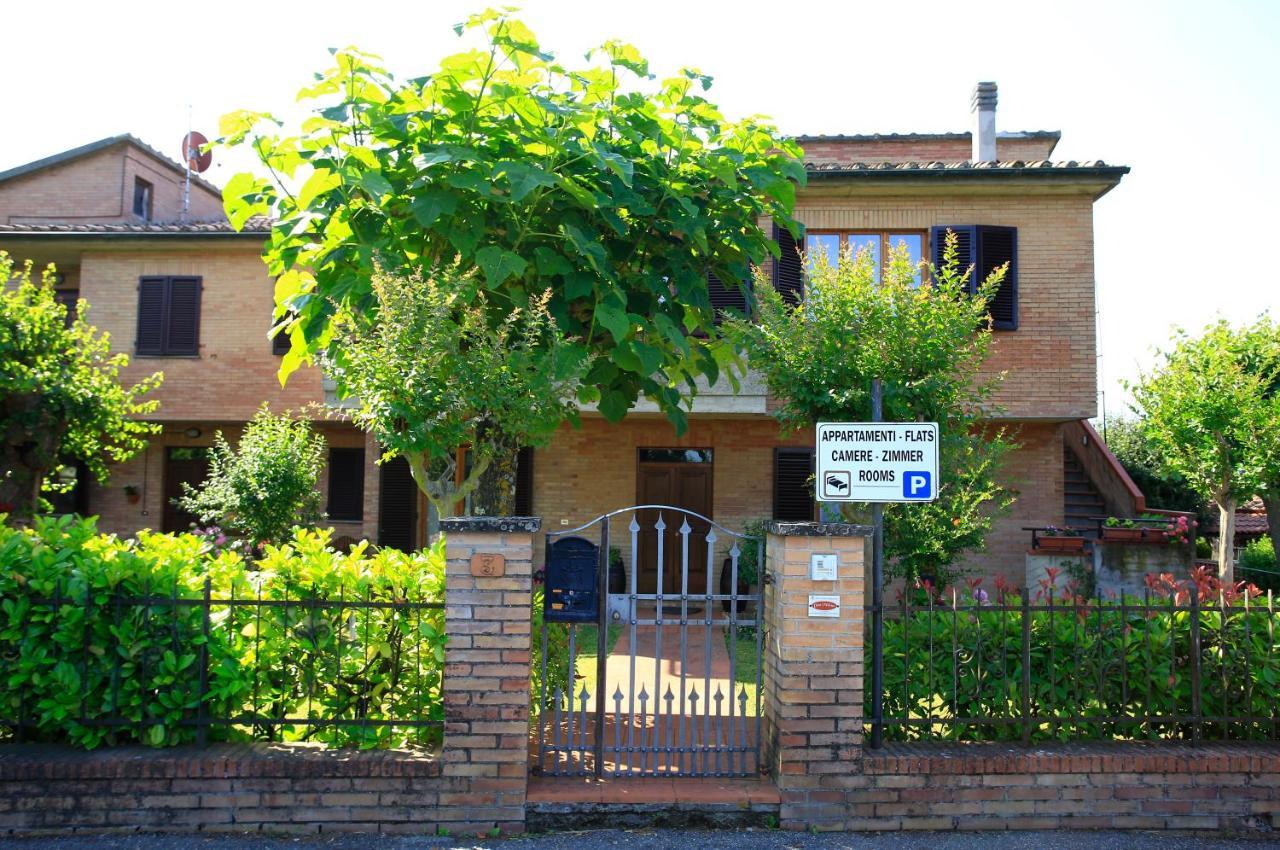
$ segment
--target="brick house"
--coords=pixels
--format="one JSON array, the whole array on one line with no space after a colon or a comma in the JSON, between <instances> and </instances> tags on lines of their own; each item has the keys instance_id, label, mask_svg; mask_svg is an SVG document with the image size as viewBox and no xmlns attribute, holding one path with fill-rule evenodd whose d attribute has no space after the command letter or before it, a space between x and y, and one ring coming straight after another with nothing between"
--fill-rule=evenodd
<instances>
[{"instance_id":1,"label":"brick house","mask_svg":"<svg viewBox=\"0 0 1280 850\"><path fill-rule=\"evenodd\" d=\"M1100 162L1053 162L1059 132L995 133L995 86L981 85L975 95L976 132L972 133L802 136L810 182L798 195L797 216L807 228L803 247L778 232L783 253L768 269L776 287L803 287L803 272L796 248L826 252L851 242L885 257L889 245L903 243L921 259L932 259L946 227L960 233L966 258L983 272L1009 260L1013 270L992 308L997 330L988 369L1007 373L991 422L1015 427L1020 444L1004 474L1020 495L1011 514L1001 519L974 565L1021 579L1029 538L1023 526L1063 525L1100 512L1131 514L1136 495L1125 490L1123 472L1084 421L1096 414L1096 353L1093 206L1129 169ZM60 287L89 301L92 322L112 334L113 347L133 355L128 377L165 371L159 414L165 431L143 455L118 469L108 485L82 488L80 508L101 516L103 529L127 533L141 527L183 528L189 520L167 505L179 483L202 475L201 451L219 428L231 437L265 400L278 411L326 401L322 377L316 369L301 370L282 390L276 378L279 350L268 337L273 285L258 255L266 222L235 234L222 216L217 188L193 178L188 212L181 214L183 168L130 136L120 136L0 173L0 249L60 268ZM521 455L519 510L543 517L547 531L580 524L601 513L632 504L661 503L690 508L734 529L751 518L809 519L816 509L804 485L812 462L812 433L780 434L761 383L750 375L736 395L723 382L696 397L687 433L679 437L652 404L644 401L618 426L587 410L579 430L566 425L549 447ZM332 451L323 486L336 532L400 546L421 545L435 526L402 463L378 467L376 446L349 425L320 421ZM142 498L132 503L123 486L138 486Z\"/></svg>"}]
</instances>

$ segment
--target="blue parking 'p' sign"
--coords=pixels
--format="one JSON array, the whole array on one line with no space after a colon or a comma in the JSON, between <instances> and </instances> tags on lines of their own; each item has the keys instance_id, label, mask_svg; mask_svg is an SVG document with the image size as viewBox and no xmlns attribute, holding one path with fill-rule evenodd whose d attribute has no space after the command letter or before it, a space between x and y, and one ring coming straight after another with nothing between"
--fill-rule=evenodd
<instances>
[{"instance_id":1,"label":"blue parking 'p' sign","mask_svg":"<svg viewBox=\"0 0 1280 850\"><path fill-rule=\"evenodd\" d=\"M928 500L932 498L932 473L928 471L908 471L903 474L903 499L908 500Z\"/></svg>"}]
</instances>

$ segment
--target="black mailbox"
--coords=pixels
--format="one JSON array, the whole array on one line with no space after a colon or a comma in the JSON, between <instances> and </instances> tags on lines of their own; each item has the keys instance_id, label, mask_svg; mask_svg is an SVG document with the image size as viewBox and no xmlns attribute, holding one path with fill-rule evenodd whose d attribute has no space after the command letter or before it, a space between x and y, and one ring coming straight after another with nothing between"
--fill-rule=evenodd
<instances>
[{"instance_id":1,"label":"black mailbox","mask_svg":"<svg viewBox=\"0 0 1280 850\"><path fill-rule=\"evenodd\" d=\"M583 537L564 537L550 545L545 575L544 622L595 622L598 617L598 587L599 547Z\"/></svg>"}]
</instances>

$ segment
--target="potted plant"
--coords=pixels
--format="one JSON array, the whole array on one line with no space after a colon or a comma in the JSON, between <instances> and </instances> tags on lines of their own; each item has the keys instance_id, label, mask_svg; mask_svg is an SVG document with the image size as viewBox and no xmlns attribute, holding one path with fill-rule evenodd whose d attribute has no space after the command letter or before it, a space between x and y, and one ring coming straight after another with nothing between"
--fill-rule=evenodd
<instances>
[{"instance_id":1,"label":"potted plant","mask_svg":"<svg viewBox=\"0 0 1280 850\"><path fill-rule=\"evenodd\" d=\"M1102 530L1102 539L1107 542L1126 543L1135 543L1143 541L1144 533L1144 528L1132 519L1113 517L1107 519Z\"/></svg>"},{"instance_id":2,"label":"potted plant","mask_svg":"<svg viewBox=\"0 0 1280 850\"><path fill-rule=\"evenodd\" d=\"M608 593L613 594L627 593L627 575L620 547L611 546L609 552L608 581Z\"/></svg>"},{"instance_id":3,"label":"potted plant","mask_svg":"<svg viewBox=\"0 0 1280 850\"><path fill-rule=\"evenodd\" d=\"M140 500L141 496L139 488L135 485L130 484L123 487L128 503L133 504L137 504Z\"/></svg>"},{"instance_id":4,"label":"potted plant","mask_svg":"<svg viewBox=\"0 0 1280 850\"><path fill-rule=\"evenodd\" d=\"M744 525L744 532L748 537L737 540L740 551L737 570L737 594L742 595L751 594L751 588L758 583L759 569L765 536L765 520L752 520ZM722 563L718 591L721 596L729 596L732 591L732 558L726 557ZM740 598L737 603L738 613L743 613L747 609L748 601ZM732 606L730 600L724 599L721 604L724 611L729 612Z\"/></svg>"},{"instance_id":5,"label":"potted plant","mask_svg":"<svg viewBox=\"0 0 1280 850\"><path fill-rule=\"evenodd\" d=\"M1063 552L1083 552L1085 541L1079 530L1071 528L1060 528L1052 526L1047 526L1037 536L1037 548L1044 551Z\"/></svg>"}]
</instances>

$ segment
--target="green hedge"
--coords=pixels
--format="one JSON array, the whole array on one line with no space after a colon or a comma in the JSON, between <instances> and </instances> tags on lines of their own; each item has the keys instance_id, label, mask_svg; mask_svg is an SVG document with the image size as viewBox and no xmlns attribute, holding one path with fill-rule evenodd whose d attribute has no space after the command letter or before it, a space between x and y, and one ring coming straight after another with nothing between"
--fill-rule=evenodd
<instances>
[{"instance_id":1,"label":"green hedge","mask_svg":"<svg viewBox=\"0 0 1280 850\"><path fill-rule=\"evenodd\" d=\"M896 605L887 614L885 626L885 717L918 721L885 727L888 740L1019 740L1023 733L1024 697L1031 711L1031 740L1139 739L1275 739L1280 721L1280 604L1243 586L1221 590L1214 579L1201 570L1188 581L1176 581L1170 576L1148 577L1150 607L1143 608L1144 598L1081 599L1049 582L1029 599L1030 662L1024 687L1022 598L1002 586L990 595L976 584L964 592L929 595L918 593L905 617ZM1193 627L1198 619L1199 689L1195 689ZM1189 611L1193 584L1202 610ZM1215 718L1198 724L1191 721L1198 700L1200 717Z\"/></svg>"},{"instance_id":2,"label":"green hedge","mask_svg":"<svg viewBox=\"0 0 1280 850\"><path fill-rule=\"evenodd\" d=\"M285 546L268 546L253 564L199 536L144 533L128 540L98 533L93 519L41 519L29 530L0 525L0 722L24 721L23 738L94 746L136 743L170 746L195 740L199 707L206 579L213 599L290 604L214 604L209 608L206 716L213 718L307 718L321 723L275 727L267 724L210 725L208 740L286 739L366 747L429 743L438 737L438 726L415 728L363 725L375 719L443 719L441 692L445 637L443 609L406 607L401 602L444 601L444 541L426 552L409 554L387 549L372 554L363 543L346 555L329 547L329 532L298 530ZM386 607L355 609L346 604L355 601L380 603ZM311 600L342 601L328 607L294 603ZM173 604L175 600L202 600L197 604Z\"/></svg>"}]
</instances>

